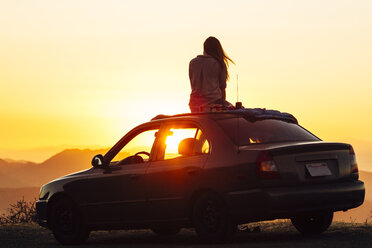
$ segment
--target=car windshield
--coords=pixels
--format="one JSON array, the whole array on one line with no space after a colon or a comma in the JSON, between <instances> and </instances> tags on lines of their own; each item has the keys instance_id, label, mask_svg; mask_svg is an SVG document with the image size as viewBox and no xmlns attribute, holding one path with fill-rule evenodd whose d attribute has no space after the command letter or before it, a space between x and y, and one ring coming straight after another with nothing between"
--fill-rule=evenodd
<instances>
[{"instance_id":1,"label":"car windshield","mask_svg":"<svg viewBox=\"0 0 372 248\"><path fill-rule=\"evenodd\" d=\"M244 145L260 143L286 142L291 141L318 141L319 139L315 136L300 126L296 124L274 119L268 119L260 120L252 122L244 118L238 117L240 118L232 118L220 120L217 121L227 133L229 137L233 140L235 144L240 145Z\"/></svg>"}]
</instances>

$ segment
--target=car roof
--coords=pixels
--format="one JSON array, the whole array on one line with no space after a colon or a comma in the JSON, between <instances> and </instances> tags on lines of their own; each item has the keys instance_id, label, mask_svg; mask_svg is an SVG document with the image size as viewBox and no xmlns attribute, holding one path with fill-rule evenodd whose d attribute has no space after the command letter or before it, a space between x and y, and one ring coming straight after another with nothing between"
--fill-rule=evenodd
<instances>
[{"instance_id":1,"label":"car roof","mask_svg":"<svg viewBox=\"0 0 372 248\"><path fill-rule=\"evenodd\" d=\"M268 110L264 108L241 108L243 109L221 111L217 112L207 112L187 113L172 115L158 115L151 119L151 121L164 120L170 120L183 119L184 117L205 118L217 120L224 119L228 119L233 118L242 117L252 122L259 120L268 119L274 119L281 120L287 122L298 124L297 119L291 114L282 112L275 110Z\"/></svg>"}]
</instances>

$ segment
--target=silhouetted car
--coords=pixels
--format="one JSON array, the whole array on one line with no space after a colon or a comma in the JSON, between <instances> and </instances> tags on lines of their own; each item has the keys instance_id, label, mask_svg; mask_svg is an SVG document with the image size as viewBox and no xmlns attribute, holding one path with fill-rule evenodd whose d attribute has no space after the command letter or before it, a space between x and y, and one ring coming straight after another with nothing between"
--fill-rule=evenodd
<instances>
[{"instance_id":1,"label":"silhouetted car","mask_svg":"<svg viewBox=\"0 0 372 248\"><path fill-rule=\"evenodd\" d=\"M56 239L63 244L75 244L85 242L91 230L131 229L148 228L160 235L175 235L184 227L194 227L200 239L205 242L221 242L229 240L237 228L238 224L282 218L289 218L297 229L304 234L321 234L331 225L334 211L345 211L363 204L365 194L364 183L358 180L358 169L354 152L350 144L322 142L319 138L300 126L292 115L263 109L242 109L232 111L158 116L148 122L133 129L115 144L104 156L96 155L93 159L91 169L62 177L41 187L39 199L36 204L39 224L52 230Z\"/></svg>"}]
</instances>

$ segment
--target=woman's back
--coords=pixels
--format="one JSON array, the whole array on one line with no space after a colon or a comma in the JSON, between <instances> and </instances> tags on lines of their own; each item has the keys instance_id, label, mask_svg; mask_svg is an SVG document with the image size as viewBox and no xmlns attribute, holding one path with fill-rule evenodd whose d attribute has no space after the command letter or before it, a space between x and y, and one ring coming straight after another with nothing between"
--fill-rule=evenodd
<instances>
[{"instance_id":1,"label":"woman's back","mask_svg":"<svg viewBox=\"0 0 372 248\"><path fill-rule=\"evenodd\" d=\"M226 77L222 70L221 66L217 60L211 56L207 55L200 55L190 61L189 68L189 74L191 86L192 90L190 99L190 103L193 103L193 101L198 101L199 96L203 96L203 102L199 104L210 104L220 99L222 94L221 89L226 88Z\"/></svg>"}]
</instances>

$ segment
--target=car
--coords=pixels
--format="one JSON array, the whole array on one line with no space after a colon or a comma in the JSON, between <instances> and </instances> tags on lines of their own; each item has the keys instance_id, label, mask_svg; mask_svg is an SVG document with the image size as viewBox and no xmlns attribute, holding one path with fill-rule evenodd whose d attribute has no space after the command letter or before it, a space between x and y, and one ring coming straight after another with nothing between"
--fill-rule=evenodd
<instances>
[{"instance_id":1,"label":"car","mask_svg":"<svg viewBox=\"0 0 372 248\"><path fill-rule=\"evenodd\" d=\"M160 115L145 123L134 128L122 138L104 155L95 155L90 169L59 178L42 186L36 206L39 224L52 230L55 237L61 244L77 244L85 242L91 230L133 229L151 229L158 235L175 235L183 228L194 228L201 241L209 243L225 242L231 240L239 224L276 219L290 219L297 230L304 234L320 234L327 230L332 221L334 212L347 210L360 206L364 200L365 190L364 183L359 180L358 167L353 147L345 143L325 142L299 125L294 115L266 109L241 109L216 112L190 113L168 116Z\"/></svg>"}]
</instances>

